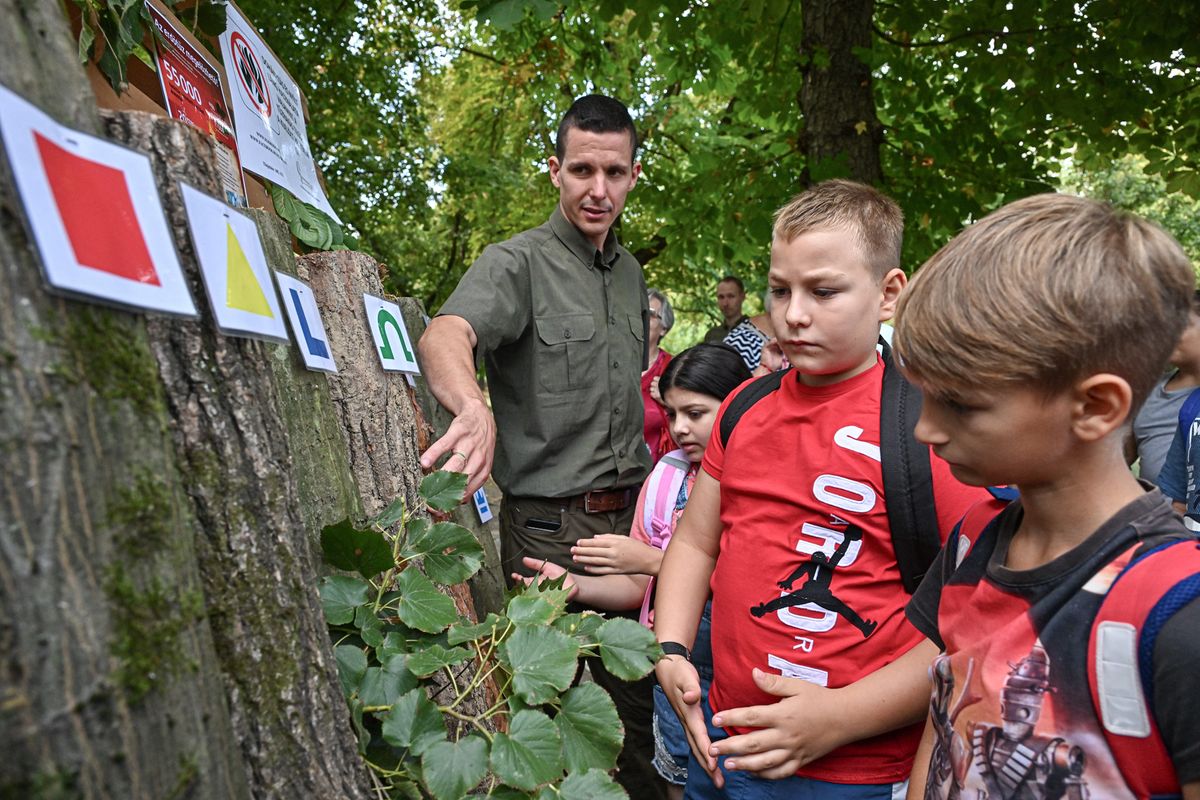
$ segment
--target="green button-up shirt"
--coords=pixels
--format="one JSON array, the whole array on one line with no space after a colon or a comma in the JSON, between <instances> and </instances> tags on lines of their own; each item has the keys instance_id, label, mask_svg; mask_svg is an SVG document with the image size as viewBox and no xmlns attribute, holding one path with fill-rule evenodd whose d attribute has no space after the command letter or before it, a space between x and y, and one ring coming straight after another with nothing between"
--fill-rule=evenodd
<instances>
[{"instance_id":1,"label":"green button-up shirt","mask_svg":"<svg viewBox=\"0 0 1200 800\"><path fill-rule=\"evenodd\" d=\"M600 251L556 209L547 223L487 248L469 269L438 314L460 316L470 323L478 340L477 353L483 355L498 437L493 476L504 493L515 496L566 497L592 490L637 486L649 471L650 459L643 437L643 411L640 384L648 322L646 287L640 266L610 231Z\"/></svg>"}]
</instances>

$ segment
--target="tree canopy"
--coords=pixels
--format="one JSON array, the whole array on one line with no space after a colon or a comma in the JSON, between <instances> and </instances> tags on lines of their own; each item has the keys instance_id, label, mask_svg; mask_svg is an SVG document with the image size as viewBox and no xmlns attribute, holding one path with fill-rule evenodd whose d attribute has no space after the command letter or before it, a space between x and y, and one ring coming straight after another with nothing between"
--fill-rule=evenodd
<instances>
[{"instance_id":1,"label":"tree canopy","mask_svg":"<svg viewBox=\"0 0 1200 800\"><path fill-rule=\"evenodd\" d=\"M365 247L390 265L393 287L436 308L483 246L544 220L556 199L544 170L557 120L575 97L593 90L625 99L640 126L644 174L620 223L619 235L645 266L649 283L666 288L683 314L710 312L712 284L727 271L743 275L750 289L763 287L772 211L810 182L841 175L870 179L898 200L907 213L905 267L912 270L965 224L1012 199L1057 187L1065 158L1077 173L1098 172L1130 153L1161 194L1200 196L1196 155L1200 124L1200 5L1151 2L1134 8L1119 0L919 0L903 3L821 0L752 0L748 2L487 0L326 3L247 0L242 4L255 20L288 19L263 33L306 88L312 116L310 132L340 214L356 228Z\"/></svg>"}]
</instances>

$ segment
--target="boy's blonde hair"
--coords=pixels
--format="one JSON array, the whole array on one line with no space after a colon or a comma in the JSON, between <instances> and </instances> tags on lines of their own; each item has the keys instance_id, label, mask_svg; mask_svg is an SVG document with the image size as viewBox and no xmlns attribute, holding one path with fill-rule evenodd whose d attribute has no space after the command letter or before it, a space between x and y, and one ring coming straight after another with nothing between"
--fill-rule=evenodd
<instances>
[{"instance_id":1,"label":"boy's blonde hair","mask_svg":"<svg viewBox=\"0 0 1200 800\"><path fill-rule=\"evenodd\" d=\"M900 266L904 223L902 210L895 202L871 186L842 179L834 179L817 184L793 198L775 214L773 237L786 243L807 232L834 228L854 231L864 262L879 281L891 270Z\"/></svg>"},{"instance_id":2,"label":"boy's blonde hair","mask_svg":"<svg viewBox=\"0 0 1200 800\"><path fill-rule=\"evenodd\" d=\"M1019 384L1054 393L1089 375L1112 372L1130 382L1135 409L1147 397L1188 320L1195 280L1191 263L1174 239L1153 223L1100 202L1068 195L1044 194L1012 202L965 229L920 269L899 300L894 348L906 372L933 391L974 389Z\"/></svg>"}]
</instances>

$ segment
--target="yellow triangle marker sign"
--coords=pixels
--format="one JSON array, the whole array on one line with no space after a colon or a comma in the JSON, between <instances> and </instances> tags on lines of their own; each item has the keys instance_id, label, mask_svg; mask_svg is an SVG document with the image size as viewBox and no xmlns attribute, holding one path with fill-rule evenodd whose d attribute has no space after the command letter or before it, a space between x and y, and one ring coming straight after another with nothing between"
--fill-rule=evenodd
<instances>
[{"instance_id":1,"label":"yellow triangle marker sign","mask_svg":"<svg viewBox=\"0 0 1200 800\"><path fill-rule=\"evenodd\" d=\"M231 226L227 222L227 295L226 302L228 307L268 317L275 318L273 313L257 277L249 264L245 254Z\"/></svg>"}]
</instances>

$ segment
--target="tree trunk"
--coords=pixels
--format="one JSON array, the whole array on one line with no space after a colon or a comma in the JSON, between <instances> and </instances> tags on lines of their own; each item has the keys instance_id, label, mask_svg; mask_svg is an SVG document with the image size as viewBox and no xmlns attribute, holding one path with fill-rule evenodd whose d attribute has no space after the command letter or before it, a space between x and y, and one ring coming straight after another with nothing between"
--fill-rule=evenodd
<instances>
[{"instance_id":1,"label":"tree trunk","mask_svg":"<svg viewBox=\"0 0 1200 800\"><path fill-rule=\"evenodd\" d=\"M805 184L811 184L828 177L845 176L868 184L879 185L883 178L880 158L883 130L876 114L870 68L855 55L854 48L870 48L874 0L802 0L802 39L800 48L802 83L798 98L804 127L802 137L807 157Z\"/></svg>"}]
</instances>

